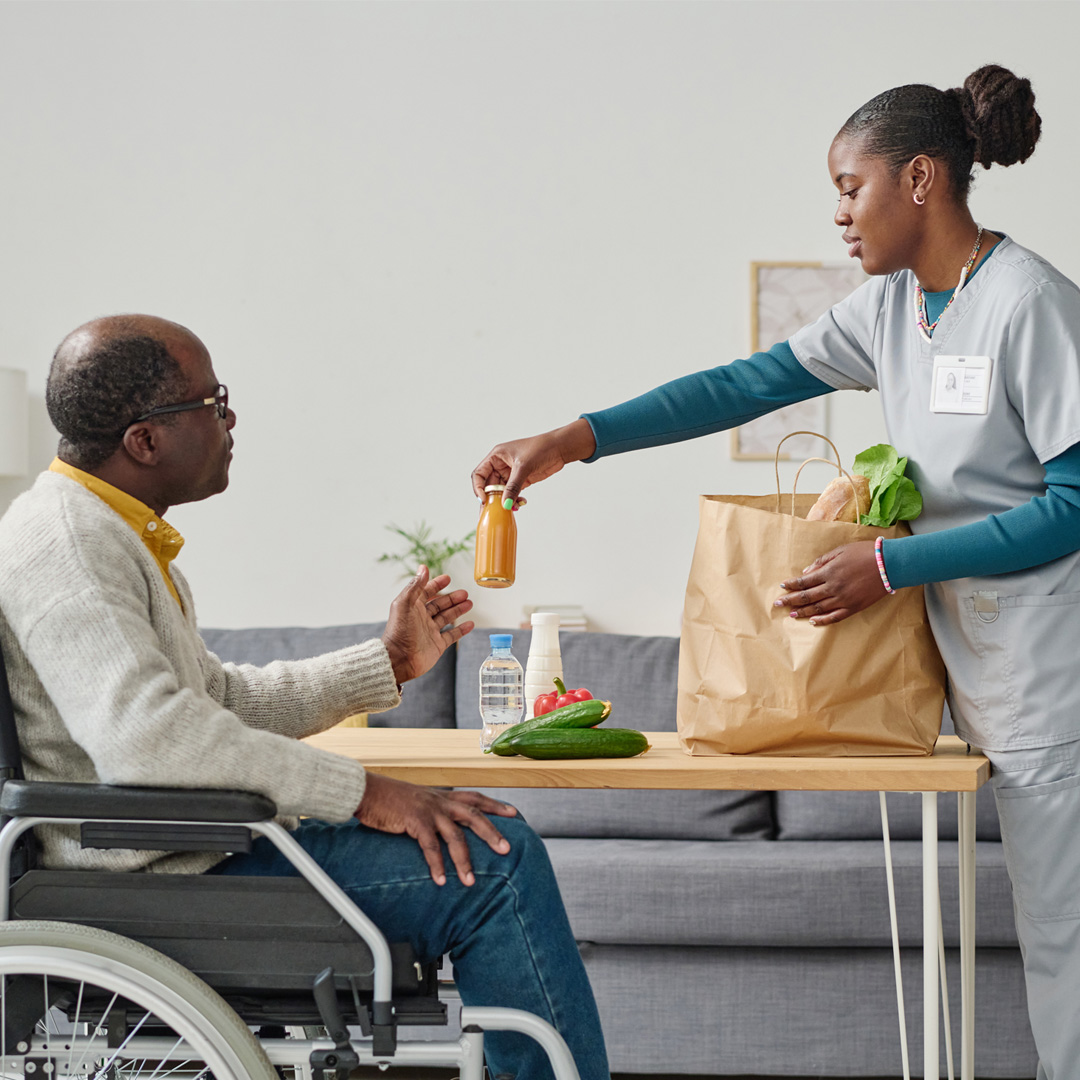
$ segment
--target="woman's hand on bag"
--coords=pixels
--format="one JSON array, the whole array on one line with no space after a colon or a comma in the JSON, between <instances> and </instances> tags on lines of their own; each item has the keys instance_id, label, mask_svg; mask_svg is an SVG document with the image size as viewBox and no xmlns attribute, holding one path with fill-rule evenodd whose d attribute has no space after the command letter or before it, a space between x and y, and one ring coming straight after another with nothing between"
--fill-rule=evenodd
<instances>
[{"instance_id":1,"label":"woman's hand on bag","mask_svg":"<svg viewBox=\"0 0 1080 1080\"><path fill-rule=\"evenodd\" d=\"M472 473L472 488L481 501L485 501L484 486L492 484L506 484L505 498L513 499L515 510L526 501L518 497L522 489L547 478L563 468L565 464L590 457L595 451L596 446L591 427L585 419L579 419L563 427L540 435L499 444L490 451Z\"/></svg>"},{"instance_id":2,"label":"woman's hand on bag","mask_svg":"<svg viewBox=\"0 0 1080 1080\"><path fill-rule=\"evenodd\" d=\"M806 618L814 625L820 626L834 624L870 606L887 595L877 565L873 541L863 541L845 545L822 555L803 571L802 576L781 582L787 593L773 602L776 607L789 607L791 618Z\"/></svg>"}]
</instances>

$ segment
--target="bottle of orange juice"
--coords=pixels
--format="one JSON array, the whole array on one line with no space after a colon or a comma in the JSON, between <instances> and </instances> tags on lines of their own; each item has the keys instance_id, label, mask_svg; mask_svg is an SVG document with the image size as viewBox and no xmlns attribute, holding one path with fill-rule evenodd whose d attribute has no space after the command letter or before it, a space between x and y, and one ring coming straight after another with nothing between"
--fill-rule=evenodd
<instances>
[{"instance_id":1,"label":"bottle of orange juice","mask_svg":"<svg viewBox=\"0 0 1080 1080\"><path fill-rule=\"evenodd\" d=\"M486 501L482 509L476 533L474 579L478 585L490 588L505 588L514 584L515 578L517 531L513 512L503 506L505 485L493 484L485 487Z\"/></svg>"}]
</instances>

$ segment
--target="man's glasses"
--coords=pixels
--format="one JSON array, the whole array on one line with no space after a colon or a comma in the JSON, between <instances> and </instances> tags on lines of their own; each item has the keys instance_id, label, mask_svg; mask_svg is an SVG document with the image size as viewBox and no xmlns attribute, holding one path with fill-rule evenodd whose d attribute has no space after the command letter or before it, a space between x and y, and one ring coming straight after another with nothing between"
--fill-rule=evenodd
<instances>
[{"instance_id":1,"label":"man's glasses","mask_svg":"<svg viewBox=\"0 0 1080 1080\"><path fill-rule=\"evenodd\" d=\"M215 389L213 396L181 403L166 405L154 408L133 419L127 426L161 415L197 409L212 405L216 407L219 418L226 419L228 406L228 390L224 384L219 384Z\"/></svg>"}]
</instances>

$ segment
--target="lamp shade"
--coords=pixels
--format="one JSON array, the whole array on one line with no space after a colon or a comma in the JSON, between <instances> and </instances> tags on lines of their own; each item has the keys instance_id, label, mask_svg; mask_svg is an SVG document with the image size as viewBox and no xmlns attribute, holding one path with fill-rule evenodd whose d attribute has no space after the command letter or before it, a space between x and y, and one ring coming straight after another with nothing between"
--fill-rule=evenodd
<instances>
[{"instance_id":1,"label":"lamp shade","mask_svg":"<svg viewBox=\"0 0 1080 1080\"><path fill-rule=\"evenodd\" d=\"M24 476L29 471L28 409L27 373L21 370L0 368L0 476Z\"/></svg>"}]
</instances>

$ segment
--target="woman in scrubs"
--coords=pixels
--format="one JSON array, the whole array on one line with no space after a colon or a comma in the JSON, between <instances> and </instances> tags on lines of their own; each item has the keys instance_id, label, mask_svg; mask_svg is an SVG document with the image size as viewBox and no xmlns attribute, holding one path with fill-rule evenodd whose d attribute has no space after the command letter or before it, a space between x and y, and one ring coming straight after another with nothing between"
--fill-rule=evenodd
<instances>
[{"instance_id":1,"label":"woman in scrubs","mask_svg":"<svg viewBox=\"0 0 1080 1080\"><path fill-rule=\"evenodd\" d=\"M683 377L630 401L540 435L497 445L473 472L473 488L482 499L486 483L506 483L508 499L572 462L692 438L734 426L782 406L841 389L879 389L890 443L910 459L908 470L925 501L910 538L848 544L824 555L784 584L773 604L823 630L904 588L924 584L928 615L949 673L949 701L957 733L991 758L1006 860L1012 884L1041 1080L1080 1080L1080 679L1076 678L1080 612L1080 291L1064 275L1001 231L976 224L967 204L973 168L1025 162L1039 137L1040 123L1029 81L995 65L980 68L957 90L910 84L882 93L853 114L832 141L827 164L839 196L835 218L850 252L872 279L785 343L731 364Z\"/></svg>"}]
</instances>

